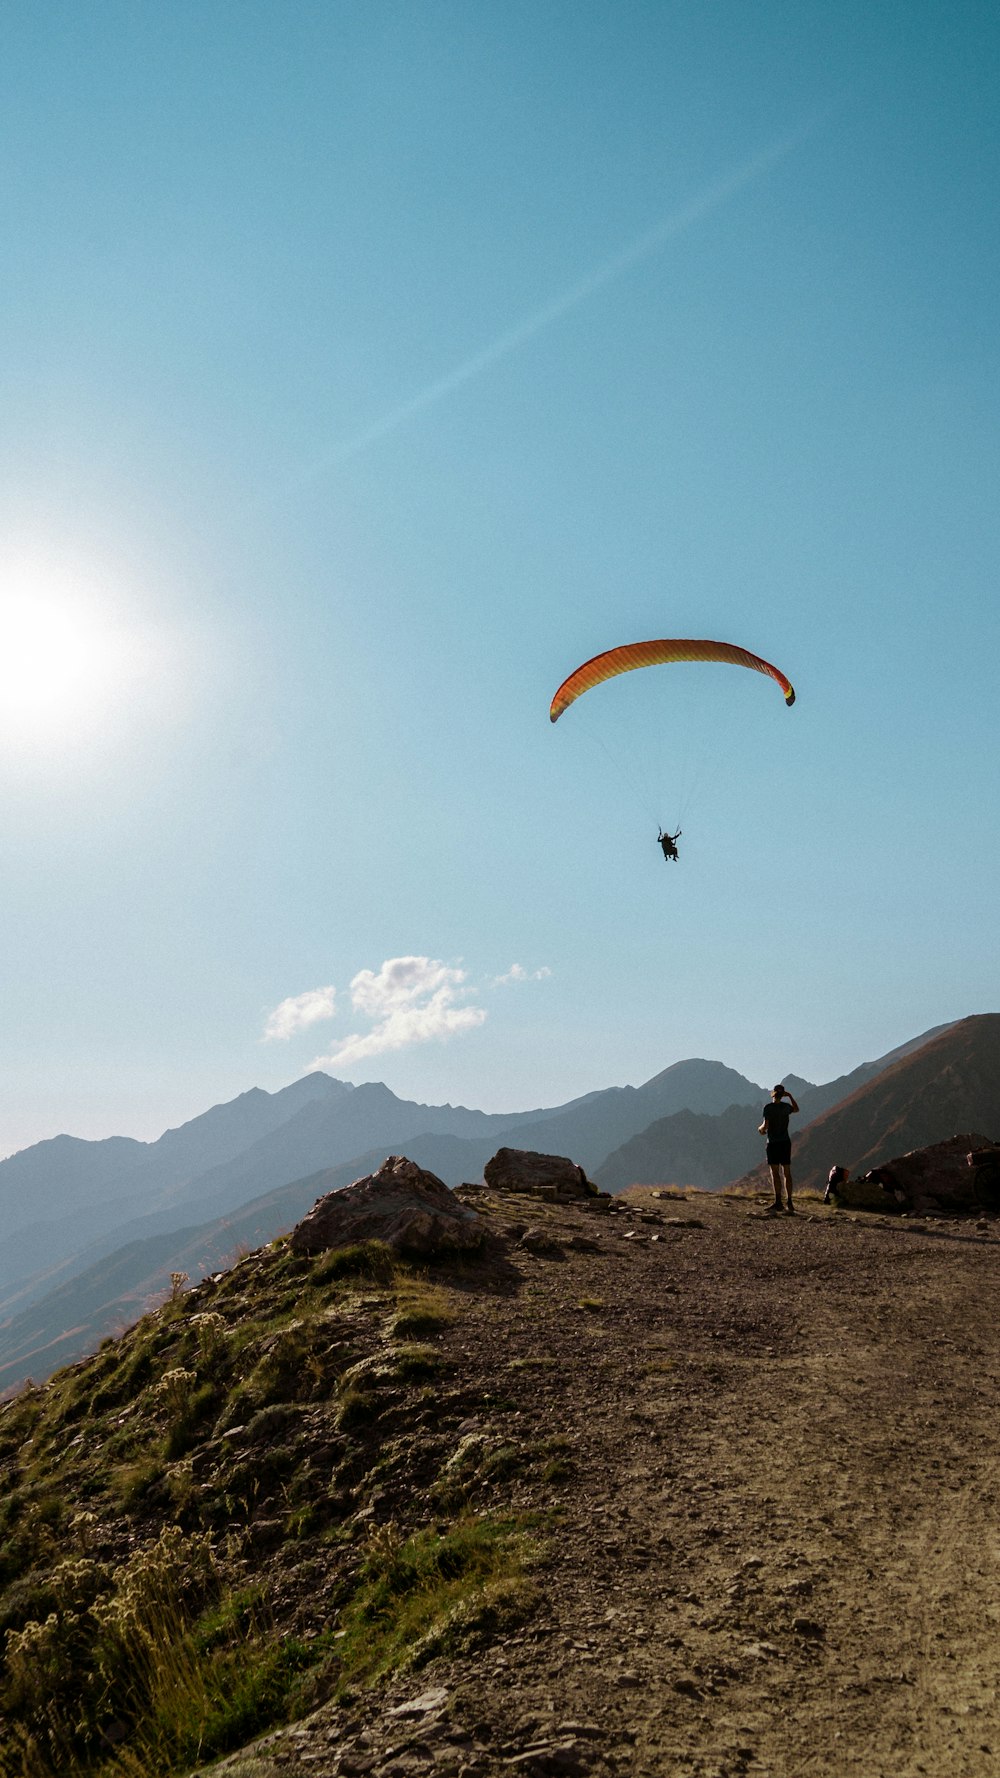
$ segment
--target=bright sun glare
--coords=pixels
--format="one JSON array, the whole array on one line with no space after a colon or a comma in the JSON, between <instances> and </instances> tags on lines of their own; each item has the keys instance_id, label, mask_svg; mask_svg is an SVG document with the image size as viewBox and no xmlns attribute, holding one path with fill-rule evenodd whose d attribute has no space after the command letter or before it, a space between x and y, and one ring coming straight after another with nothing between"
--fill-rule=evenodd
<instances>
[{"instance_id":1,"label":"bright sun glare","mask_svg":"<svg viewBox=\"0 0 1000 1778\"><path fill-rule=\"evenodd\" d=\"M48 745L71 742L105 722L142 675L146 653L137 630L131 631L111 600L104 600L84 585L63 584L39 574L4 572L0 578L0 733L6 741Z\"/></svg>"}]
</instances>

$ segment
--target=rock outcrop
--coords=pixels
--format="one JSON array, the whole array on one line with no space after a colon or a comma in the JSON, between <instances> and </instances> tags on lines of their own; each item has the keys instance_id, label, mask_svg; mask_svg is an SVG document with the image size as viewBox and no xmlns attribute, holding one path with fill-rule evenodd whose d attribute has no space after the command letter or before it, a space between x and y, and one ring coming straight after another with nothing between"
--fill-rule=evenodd
<instances>
[{"instance_id":1,"label":"rock outcrop","mask_svg":"<svg viewBox=\"0 0 1000 1778\"><path fill-rule=\"evenodd\" d=\"M850 1182L837 1193L842 1203L861 1208L903 1209L920 1214L942 1214L977 1211L989 1203L989 1195L995 1185L993 1168L988 1165L978 1167L969 1163L971 1154L991 1150L989 1139L976 1133L963 1133L892 1159L872 1170L859 1181ZM879 1201L871 1202L873 1193Z\"/></svg>"},{"instance_id":2,"label":"rock outcrop","mask_svg":"<svg viewBox=\"0 0 1000 1778\"><path fill-rule=\"evenodd\" d=\"M449 1188L435 1175L403 1156L389 1156L377 1171L319 1199L305 1218L293 1229L289 1242L294 1253L307 1254L378 1240L401 1252L427 1256L446 1249L478 1247L483 1238L483 1226L476 1212L462 1205Z\"/></svg>"},{"instance_id":3,"label":"rock outcrop","mask_svg":"<svg viewBox=\"0 0 1000 1778\"><path fill-rule=\"evenodd\" d=\"M587 1177L582 1167L563 1156L502 1147L486 1165L483 1176L490 1190L527 1194L557 1201L568 1201L592 1198L598 1196L598 1189Z\"/></svg>"}]
</instances>

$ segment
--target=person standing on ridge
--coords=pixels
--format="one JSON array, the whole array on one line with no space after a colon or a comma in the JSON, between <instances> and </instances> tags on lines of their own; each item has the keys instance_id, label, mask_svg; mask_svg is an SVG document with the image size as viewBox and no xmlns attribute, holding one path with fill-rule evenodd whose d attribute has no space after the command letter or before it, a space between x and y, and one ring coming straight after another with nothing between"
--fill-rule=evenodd
<instances>
[{"instance_id":1,"label":"person standing on ridge","mask_svg":"<svg viewBox=\"0 0 1000 1778\"><path fill-rule=\"evenodd\" d=\"M799 1111L798 1103L782 1084L773 1086L770 1102L764 1106L759 1131L766 1139L766 1161L770 1171L775 1200L765 1214L795 1214L792 1196L793 1185L791 1170L791 1141L788 1131L789 1117ZM781 1194L784 1187L784 1202Z\"/></svg>"}]
</instances>

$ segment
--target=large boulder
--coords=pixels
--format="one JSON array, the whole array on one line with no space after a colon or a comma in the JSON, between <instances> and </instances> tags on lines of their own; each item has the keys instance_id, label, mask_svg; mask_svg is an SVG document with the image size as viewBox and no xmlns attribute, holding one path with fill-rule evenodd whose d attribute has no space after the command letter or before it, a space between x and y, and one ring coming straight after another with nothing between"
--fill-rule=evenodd
<instances>
[{"instance_id":1,"label":"large boulder","mask_svg":"<svg viewBox=\"0 0 1000 1778\"><path fill-rule=\"evenodd\" d=\"M583 1169L566 1157L502 1147L485 1166L484 1175L485 1184L492 1190L526 1193L554 1200L578 1200L597 1196L598 1188L589 1181Z\"/></svg>"},{"instance_id":2,"label":"large boulder","mask_svg":"<svg viewBox=\"0 0 1000 1778\"><path fill-rule=\"evenodd\" d=\"M994 1171L987 1158L980 1166L973 1164L973 1157L991 1150L989 1139L976 1133L964 1133L905 1154L877 1166L859 1182L850 1182L838 1192L841 1202L861 1208L882 1207L859 1201L857 1194L866 1188L884 1195L883 1201L891 1208L911 1210L919 1214L944 1214L975 1211L990 1203L995 1187Z\"/></svg>"},{"instance_id":3,"label":"large boulder","mask_svg":"<svg viewBox=\"0 0 1000 1778\"><path fill-rule=\"evenodd\" d=\"M292 1231L289 1244L297 1254L312 1254L371 1241L381 1241L399 1252L429 1256L445 1249L478 1247L485 1233L478 1213L464 1206L438 1177L403 1156L389 1156L377 1171L319 1199L309 1213Z\"/></svg>"},{"instance_id":4,"label":"large boulder","mask_svg":"<svg viewBox=\"0 0 1000 1778\"><path fill-rule=\"evenodd\" d=\"M1000 1145L992 1143L986 1147L971 1151L968 1157L969 1166L975 1169L973 1190L976 1202L984 1208L1000 1210Z\"/></svg>"}]
</instances>

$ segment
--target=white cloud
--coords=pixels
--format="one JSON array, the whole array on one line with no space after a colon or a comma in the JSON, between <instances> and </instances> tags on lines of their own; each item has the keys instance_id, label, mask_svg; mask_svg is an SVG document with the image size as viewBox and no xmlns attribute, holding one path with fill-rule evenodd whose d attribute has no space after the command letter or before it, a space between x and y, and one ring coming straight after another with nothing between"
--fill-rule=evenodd
<instances>
[{"instance_id":1,"label":"white cloud","mask_svg":"<svg viewBox=\"0 0 1000 1778\"><path fill-rule=\"evenodd\" d=\"M318 1022L331 1018L335 1012L336 990L331 984L283 1000L268 1017L264 1033L264 1040L286 1040Z\"/></svg>"},{"instance_id":2,"label":"white cloud","mask_svg":"<svg viewBox=\"0 0 1000 1778\"><path fill-rule=\"evenodd\" d=\"M492 978L490 985L495 987L531 981L539 981L551 977L552 972L550 968L545 966L533 971L528 971L521 964L514 962L507 972Z\"/></svg>"},{"instance_id":3,"label":"white cloud","mask_svg":"<svg viewBox=\"0 0 1000 1778\"><path fill-rule=\"evenodd\" d=\"M370 1030L350 1034L311 1065L315 1068L342 1065L423 1042L443 1039L480 1026L488 1016L483 1008L461 1003L471 991L465 987L467 972L420 955L385 960L378 971L362 970L352 980L350 990L352 1007L373 1022Z\"/></svg>"}]
</instances>

